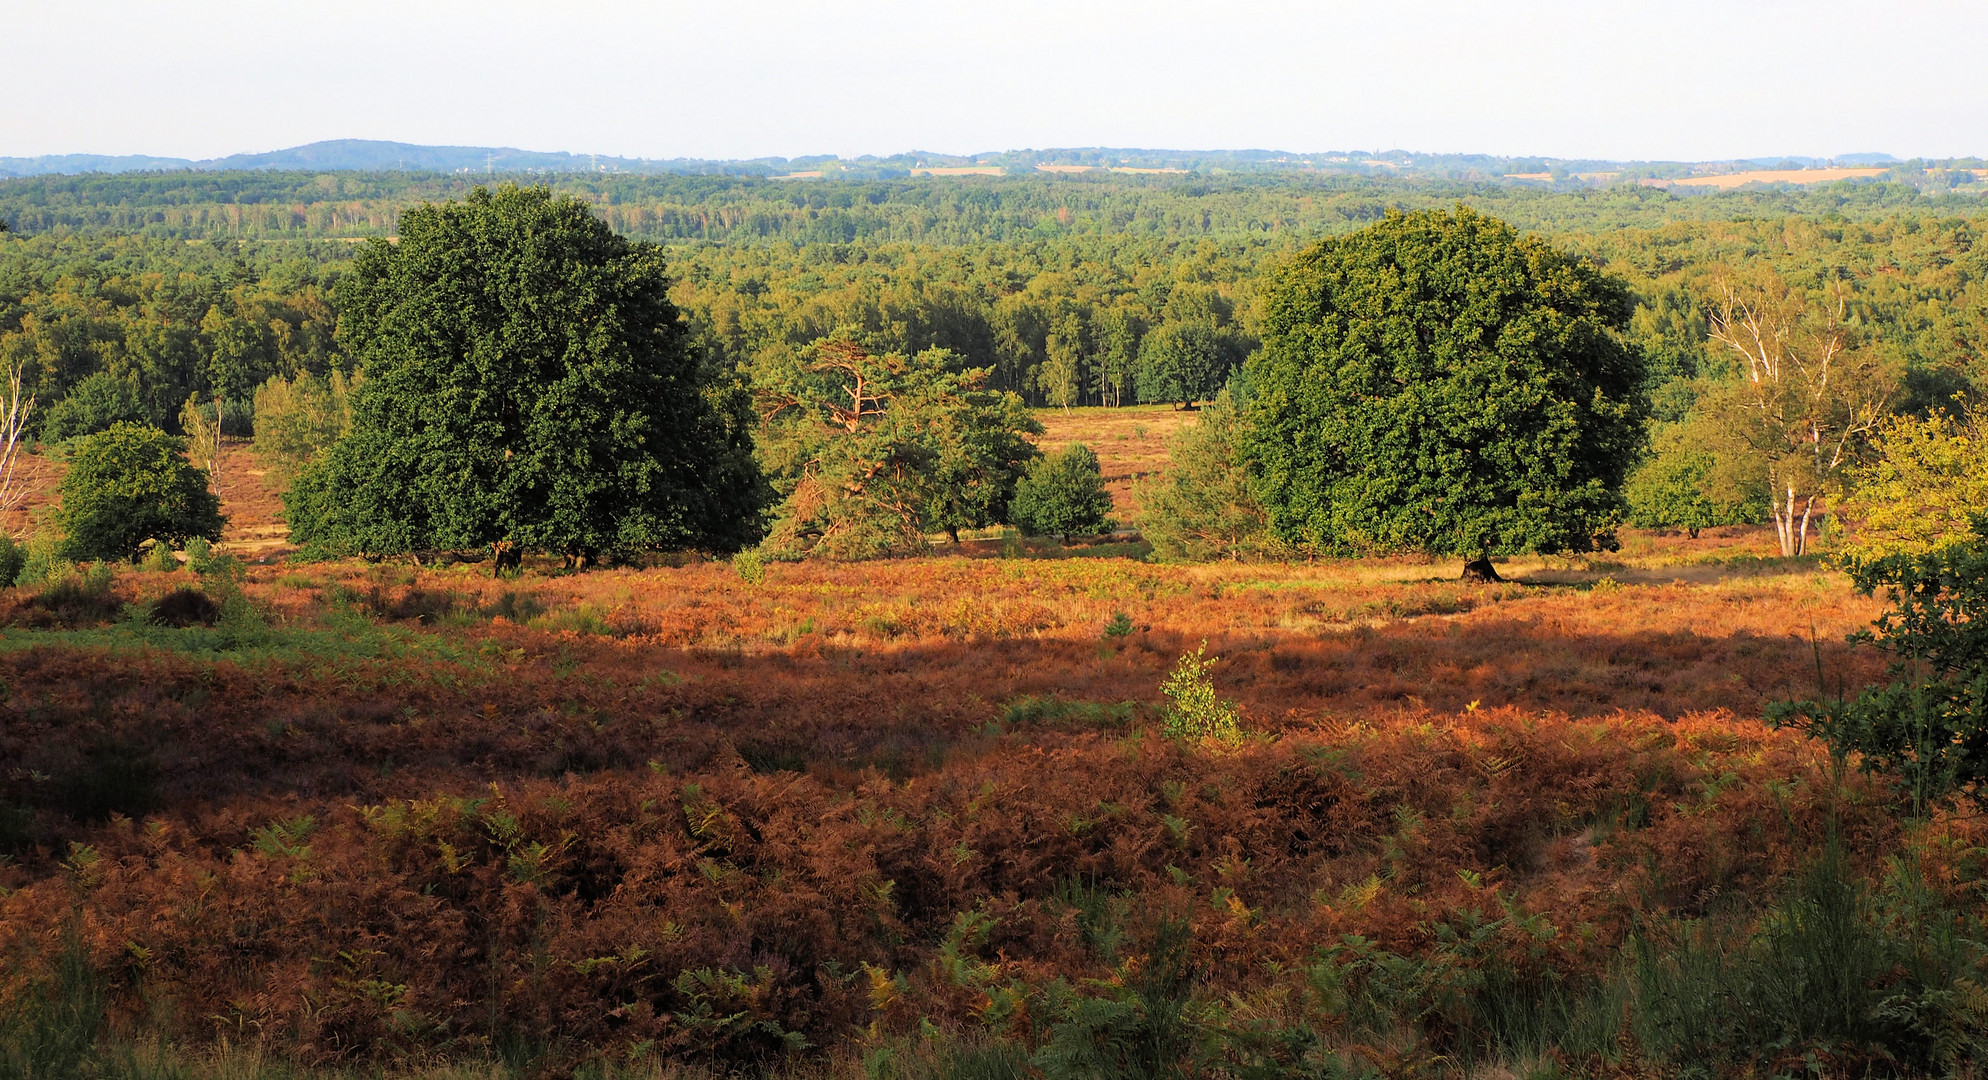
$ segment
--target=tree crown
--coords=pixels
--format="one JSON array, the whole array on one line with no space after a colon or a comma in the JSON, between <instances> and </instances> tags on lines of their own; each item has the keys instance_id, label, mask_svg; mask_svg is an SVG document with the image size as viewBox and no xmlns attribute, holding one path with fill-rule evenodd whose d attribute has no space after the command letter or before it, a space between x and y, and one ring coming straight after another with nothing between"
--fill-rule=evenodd
<instances>
[{"instance_id":1,"label":"tree crown","mask_svg":"<svg viewBox=\"0 0 1988 1080\"><path fill-rule=\"evenodd\" d=\"M1619 486L1641 437L1640 359L1616 336L1631 312L1627 286L1592 265L1461 206L1453 212L1397 213L1360 232L1322 241L1298 256L1275 283L1268 298L1263 349L1248 369L1253 396L1248 450L1272 528L1287 543L1340 552L1410 550L1463 555L1585 549L1610 535L1620 516Z\"/></svg>"},{"instance_id":2,"label":"tree crown","mask_svg":"<svg viewBox=\"0 0 1988 1080\"><path fill-rule=\"evenodd\" d=\"M205 473L193 467L184 457L184 441L148 425L121 421L102 432L79 439L72 452L69 469L60 486L62 501L60 520L68 535L63 547L68 558L132 560L149 539L158 539L180 546L196 537L217 541L225 523Z\"/></svg>"}]
</instances>

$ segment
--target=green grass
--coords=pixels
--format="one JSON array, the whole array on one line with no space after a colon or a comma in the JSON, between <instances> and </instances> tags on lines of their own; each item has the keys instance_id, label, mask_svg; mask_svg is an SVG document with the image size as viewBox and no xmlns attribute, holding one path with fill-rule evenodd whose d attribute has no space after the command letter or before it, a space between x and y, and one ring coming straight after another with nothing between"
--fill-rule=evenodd
<instances>
[{"instance_id":1,"label":"green grass","mask_svg":"<svg viewBox=\"0 0 1988 1080\"><path fill-rule=\"evenodd\" d=\"M271 623L252 611L243 612L240 599L227 603L228 613L217 626L180 629L150 624L135 610L119 623L95 627L41 630L0 626L0 653L49 646L97 649L111 656L159 650L201 659L304 668L345 681L377 685L403 684L415 678L429 678L448 686L495 674L489 658L473 647L446 635L426 633L413 626L376 623L353 609L336 607L323 611L311 625Z\"/></svg>"}]
</instances>

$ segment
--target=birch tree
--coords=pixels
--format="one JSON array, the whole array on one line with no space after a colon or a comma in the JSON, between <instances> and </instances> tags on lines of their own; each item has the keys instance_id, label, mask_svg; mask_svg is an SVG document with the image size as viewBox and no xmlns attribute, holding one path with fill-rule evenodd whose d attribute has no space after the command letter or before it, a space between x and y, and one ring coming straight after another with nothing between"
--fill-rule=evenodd
<instances>
[{"instance_id":1,"label":"birch tree","mask_svg":"<svg viewBox=\"0 0 1988 1080\"><path fill-rule=\"evenodd\" d=\"M1818 504L1840 491L1843 474L1886 414L1898 383L1876 354L1861 344L1849 319L1847 288L1839 283L1821 300L1810 300L1776 279L1746 289L1726 280L1709 320L1709 338L1736 360L1735 377L1715 386L1706 403L1734 442L1759 463L1769 488L1769 510L1783 556L1805 554Z\"/></svg>"},{"instance_id":2,"label":"birch tree","mask_svg":"<svg viewBox=\"0 0 1988 1080\"><path fill-rule=\"evenodd\" d=\"M0 518L10 518L24 503L39 479L38 456L25 463L21 459L27 424L34 412L35 397L25 391L25 363L17 360L7 371L7 383L0 395Z\"/></svg>"}]
</instances>

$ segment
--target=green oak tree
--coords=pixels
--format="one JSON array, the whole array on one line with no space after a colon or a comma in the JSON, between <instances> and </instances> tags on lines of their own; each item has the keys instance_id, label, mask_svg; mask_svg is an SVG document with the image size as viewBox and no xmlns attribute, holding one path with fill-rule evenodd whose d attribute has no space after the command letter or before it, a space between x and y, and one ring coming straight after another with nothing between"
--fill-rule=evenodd
<instances>
[{"instance_id":1,"label":"green oak tree","mask_svg":"<svg viewBox=\"0 0 1988 1080\"><path fill-rule=\"evenodd\" d=\"M1291 545L1347 554L1410 550L1467 558L1466 577L1495 579L1491 555L1592 549L1610 543L1623 509L1618 489L1642 437L1641 360L1618 337L1632 310L1627 287L1591 264L1461 206L1453 212L1392 213L1368 229L1319 242L1299 255L1272 286L1264 319L1264 348L1248 371L1253 392L1247 448L1272 530Z\"/></svg>"},{"instance_id":2,"label":"green oak tree","mask_svg":"<svg viewBox=\"0 0 1988 1080\"><path fill-rule=\"evenodd\" d=\"M580 200L508 185L474 191L467 200L409 210L400 220L399 243L373 242L358 257L340 290L340 337L365 378L350 392L351 430L300 475L287 501L294 540L376 555L493 546L500 564L517 550L548 550L583 566L602 554L662 549L734 550L757 541L762 529L762 483L751 457L749 426L728 386L703 366L673 303L662 250L617 236Z\"/></svg>"},{"instance_id":3,"label":"green oak tree","mask_svg":"<svg viewBox=\"0 0 1988 1080\"><path fill-rule=\"evenodd\" d=\"M143 422L147 417L135 372L98 371L84 378L44 413L41 423L41 436L45 441L56 442L103 431L120 422Z\"/></svg>"},{"instance_id":4,"label":"green oak tree","mask_svg":"<svg viewBox=\"0 0 1988 1080\"><path fill-rule=\"evenodd\" d=\"M1151 403L1169 402L1184 407L1215 397L1237 366L1240 342L1230 329L1217 327L1212 321L1167 322L1146 335L1141 345L1137 380L1140 401Z\"/></svg>"},{"instance_id":5,"label":"green oak tree","mask_svg":"<svg viewBox=\"0 0 1988 1080\"><path fill-rule=\"evenodd\" d=\"M59 521L64 530L63 556L73 559L135 560L148 540L161 540L180 546L195 538L219 540L225 522L205 474L185 460L184 440L142 423L118 422L102 432L77 439L62 483Z\"/></svg>"},{"instance_id":6,"label":"green oak tree","mask_svg":"<svg viewBox=\"0 0 1988 1080\"><path fill-rule=\"evenodd\" d=\"M1696 429L1703 425L1663 424L1653 433L1651 453L1628 477L1624 486L1630 524L1645 528L1685 529L1694 540L1704 528L1727 525L1754 524L1767 516L1766 478L1729 451L1716 436Z\"/></svg>"}]
</instances>

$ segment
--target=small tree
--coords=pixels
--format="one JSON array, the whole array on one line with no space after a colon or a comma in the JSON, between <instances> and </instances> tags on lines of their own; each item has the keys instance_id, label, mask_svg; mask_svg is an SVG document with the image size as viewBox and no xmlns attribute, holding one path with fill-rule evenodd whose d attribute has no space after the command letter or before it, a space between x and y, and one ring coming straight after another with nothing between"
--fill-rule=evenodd
<instances>
[{"instance_id":1,"label":"small tree","mask_svg":"<svg viewBox=\"0 0 1988 1080\"><path fill-rule=\"evenodd\" d=\"M347 379L335 370L326 378L303 374L288 380L274 375L256 391L253 454L278 481L287 481L301 472L308 464L351 430L351 417Z\"/></svg>"},{"instance_id":2,"label":"small tree","mask_svg":"<svg viewBox=\"0 0 1988 1080\"><path fill-rule=\"evenodd\" d=\"M1102 477L1101 467L1094 451L1082 444L1071 444L1058 454L1035 461L1017 485L1009 511L1009 520L1027 535L1084 535L1105 532L1116 526L1110 516L1114 505Z\"/></svg>"},{"instance_id":3,"label":"small tree","mask_svg":"<svg viewBox=\"0 0 1988 1080\"><path fill-rule=\"evenodd\" d=\"M7 370L7 383L0 391L0 517L9 516L20 508L37 485L40 475L40 458L32 455L30 463L23 464L21 456L29 422L33 416L36 398L25 390L25 363L17 360Z\"/></svg>"},{"instance_id":4,"label":"small tree","mask_svg":"<svg viewBox=\"0 0 1988 1080\"><path fill-rule=\"evenodd\" d=\"M1585 550L1610 544L1622 510L1619 487L1642 439L1639 357L1617 337L1632 308L1627 286L1588 263L1465 207L1452 212L1393 213L1375 226L1321 242L1300 255L1270 290L1263 347L1247 373L1252 390L1248 452L1272 529L1286 544L1352 554L1407 550L1464 557L1466 578L1496 579L1490 555Z\"/></svg>"},{"instance_id":5,"label":"small tree","mask_svg":"<svg viewBox=\"0 0 1988 1080\"><path fill-rule=\"evenodd\" d=\"M1653 439L1652 455L1628 477L1624 489L1631 524L1645 528L1685 529L1694 540L1707 527L1757 523L1766 513L1765 485L1725 455L1718 454L1703 442L1692 440L1690 428L1675 424L1662 426Z\"/></svg>"},{"instance_id":6,"label":"small tree","mask_svg":"<svg viewBox=\"0 0 1988 1080\"><path fill-rule=\"evenodd\" d=\"M1200 414L1196 423L1181 430L1171 440L1168 467L1160 477L1139 487L1140 528L1160 558L1195 561L1219 557L1235 560L1276 546L1269 534L1267 516L1255 493L1241 449L1242 421L1230 391L1225 389Z\"/></svg>"},{"instance_id":7,"label":"small tree","mask_svg":"<svg viewBox=\"0 0 1988 1080\"><path fill-rule=\"evenodd\" d=\"M148 538L182 545L196 537L218 540L225 524L217 498L209 488L207 475L186 461L184 441L151 426L125 422L78 441L60 487L62 499L59 521L67 534L62 553L70 559L136 560Z\"/></svg>"},{"instance_id":8,"label":"small tree","mask_svg":"<svg viewBox=\"0 0 1988 1080\"><path fill-rule=\"evenodd\" d=\"M195 466L207 472L210 477L218 475L224 411L218 399L210 404L203 402L198 394L191 394L182 407L179 420L185 435L188 456Z\"/></svg>"},{"instance_id":9,"label":"small tree","mask_svg":"<svg viewBox=\"0 0 1988 1080\"><path fill-rule=\"evenodd\" d=\"M1170 702L1164 724L1164 732L1169 738L1190 742L1207 742L1233 746L1242 741L1238 710L1234 703L1221 698L1216 691L1210 672L1220 658L1205 656L1206 640L1193 652L1183 654L1160 688Z\"/></svg>"},{"instance_id":10,"label":"small tree","mask_svg":"<svg viewBox=\"0 0 1988 1080\"><path fill-rule=\"evenodd\" d=\"M1018 476L1037 452L1022 436L1042 431L1017 395L985 389L988 369L961 369L952 353L938 348L912 355L873 353L844 333L818 342L798 356L770 354L759 362L754 378L762 413L760 452L768 476L781 498L768 547L778 553L863 559L922 547L927 528L944 529L957 541L959 530L1002 522Z\"/></svg>"},{"instance_id":11,"label":"small tree","mask_svg":"<svg viewBox=\"0 0 1988 1080\"><path fill-rule=\"evenodd\" d=\"M1239 345L1233 333L1218 327L1211 321L1167 322L1146 335L1141 345L1137 382L1140 401L1150 403L1170 402L1181 408L1191 407L1195 402L1212 399L1235 370Z\"/></svg>"}]
</instances>

